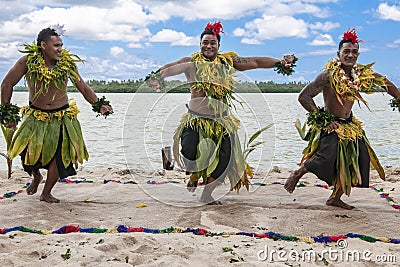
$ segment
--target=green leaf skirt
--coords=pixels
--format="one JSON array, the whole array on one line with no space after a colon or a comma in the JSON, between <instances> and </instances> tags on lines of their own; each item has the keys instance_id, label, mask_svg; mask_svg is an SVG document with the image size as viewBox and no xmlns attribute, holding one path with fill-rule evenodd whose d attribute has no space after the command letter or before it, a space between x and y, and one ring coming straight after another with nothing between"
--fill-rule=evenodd
<instances>
[{"instance_id":1,"label":"green leaf skirt","mask_svg":"<svg viewBox=\"0 0 400 267\"><path fill-rule=\"evenodd\" d=\"M71 102L65 109L54 112L41 110L26 106L21 108L23 119L21 124L15 133L12 141L8 150L8 154L12 159L23 152L26 152L23 164L28 166L32 166L39 162L44 166L49 164L54 157L58 146L60 135L62 135L61 150L61 156L64 167L68 166L72 163L77 167L78 163L82 164L83 160L87 160L89 156L83 138L80 124L77 118L79 111L75 102Z\"/></svg>"},{"instance_id":2,"label":"green leaf skirt","mask_svg":"<svg viewBox=\"0 0 400 267\"><path fill-rule=\"evenodd\" d=\"M213 119L201 117L190 113L185 113L182 117L179 125L175 132L174 137L173 152L175 160L182 168L185 168L184 164L179 153L180 139L183 129L188 127L199 133L198 155L201 154L209 155L209 157L205 157L208 161L207 167L197 172L191 174L191 180L196 181L201 178L203 178L203 182L206 182L208 178L218 165L220 148L223 137L229 135L231 143L231 156L230 163L226 171L226 175L230 181L231 189L239 190L243 186L249 189L249 183L248 176L252 177L251 169L245 160L244 157L237 132L240 122L235 116L231 115L219 118ZM211 140L215 145L210 145L205 141L201 140ZM197 162L197 165L204 166L205 162Z\"/></svg>"}]
</instances>

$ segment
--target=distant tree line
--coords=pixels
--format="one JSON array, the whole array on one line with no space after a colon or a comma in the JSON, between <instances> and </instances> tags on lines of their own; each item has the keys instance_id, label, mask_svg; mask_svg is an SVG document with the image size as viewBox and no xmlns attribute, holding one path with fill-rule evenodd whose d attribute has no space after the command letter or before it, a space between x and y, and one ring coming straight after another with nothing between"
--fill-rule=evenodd
<instances>
[{"instance_id":1,"label":"distant tree line","mask_svg":"<svg viewBox=\"0 0 400 267\"><path fill-rule=\"evenodd\" d=\"M282 83L276 83L272 81L262 81L258 82L238 81L234 89L235 92L240 93L297 93L301 91L301 90L307 83L296 82ZM86 81L87 83L95 92L102 93L134 93L138 92L143 93L155 93L155 90L147 86L143 79L136 80L132 80L115 81L93 80ZM170 81L166 81L166 87L161 91L171 93L186 93L190 92L189 84L178 80L172 80ZM27 91L27 86L15 86L14 90L19 91ZM73 86L68 86L68 92L77 92L77 89Z\"/></svg>"}]
</instances>

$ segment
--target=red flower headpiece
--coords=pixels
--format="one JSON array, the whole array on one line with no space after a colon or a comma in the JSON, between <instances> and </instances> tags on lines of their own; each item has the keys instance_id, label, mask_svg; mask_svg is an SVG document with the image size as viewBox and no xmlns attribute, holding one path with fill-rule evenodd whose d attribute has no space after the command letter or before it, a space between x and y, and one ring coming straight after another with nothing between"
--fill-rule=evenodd
<instances>
[{"instance_id":1,"label":"red flower headpiece","mask_svg":"<svg viewBox=\"0 0 400 267\"><path fill-rule=\"evenodd\" d=\"M223 29L222 25L220 21L215 21L217 22L211 23L209 22L206 26L204 30L211 30L215 36L221 34L219 33L224 33L223 30Z\"/></svg>"},{"instance_id":2,"label":"red flower headpiece","mask_svg":"<svg viewBox=\"0 0 400 267\"><path fill-rule=\"evenodd\" d=\"M348 29L345 33L344 31L343 38L341 39L348 41L346 40L350 40L352 44L362 42L364 41L358 39L358 36L356 32L355 28L352 29Z\"/></svg>"}]
</instances>

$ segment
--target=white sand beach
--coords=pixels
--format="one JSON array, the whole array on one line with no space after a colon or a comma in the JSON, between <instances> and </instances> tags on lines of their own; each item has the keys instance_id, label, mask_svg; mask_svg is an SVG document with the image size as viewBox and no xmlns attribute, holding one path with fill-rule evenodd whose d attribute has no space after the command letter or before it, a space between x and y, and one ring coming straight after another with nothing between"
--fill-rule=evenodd
<instances>
[{"instance_id":1,"label":"white sand beach","mask_svg":"<svg viewBox=\"0 0 400 267\"><path fill-rule=\"evenodd\" d=\"M375 170L371 172L371 188L352 190L350 198L344 196L343 201L355 206L354 211L326 206L325 202L331 192L312 174L307 174L301 181L303 186L296 188L293 194L286 193L282 185L292 170L275 167L270 171L256 173L249 193L243 189L239 193L233 192L225 195L228 185L224 184L217 187L216 194L224 204L219 206L200 205L198 201L203 187L199 186L195 193L190 193L186 190L185 173L176 171L133 169L128 170L114 169L79 169L77 175L66 181L57 183L53 191L54 196L61 199L61 203L51 204L39 201L39 195L44 183L39 186L39 192L31 197L26 194L24 187L31 179L21 170L14 170L11 179L6 179L6 170L0 171L0 266L231 266L338 266L400 266L400 231L398 226L400 210L395 208L400 196L400 168L386 167L386 181L378 180Z\"/></svg>"}]
</instances>

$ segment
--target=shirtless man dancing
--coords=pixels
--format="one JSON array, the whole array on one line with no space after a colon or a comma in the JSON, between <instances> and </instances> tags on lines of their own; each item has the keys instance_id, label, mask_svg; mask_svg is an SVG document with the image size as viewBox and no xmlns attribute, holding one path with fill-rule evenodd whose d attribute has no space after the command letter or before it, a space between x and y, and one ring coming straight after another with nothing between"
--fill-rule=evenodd
<instances>
[{"instance_id":1,"label":"shirtless man dancing","mask_svg":"<svg viewBox=\"0 0 400 267\"><path fill-rule=\"evenodd\" d=\"M355 208L345 203L340 199L343 194L349 195L352 187L356 186L365 188L369 187L369 180L370 162L384 180L384 171L369 143L362 128L362 123L356 119L352 112L352 108L355 101L367 102L361 97L360 92L370 92L373 86L379 86L394 98L399 99L400 94L395 85L383 76L373 71L370 65L357 64L357 59L359 55L359 41L355 29L345 32L339 46L337 54L338 58L328 62L323 72L318 75L315 80L307 85L300 93L298 99L301 104L309 113L307 124L311 127L307 135L308 147L304 150L300 168L294 171L287 180L284 187L288 192L292 193L301 177L309 171L334 188L334 192L325 203L330 206L335 206L346 209ZM317 108L313 98L322 92L325 108Z\"/></svg>"},{"instance_id":2,"label":"shirtless man dancing","mask_svg":"<svg viewBox=\"0 0 400 267\"><path fill-rule=\"evenodd\" d=\"M60 202L50 192L60 177L64 178L76 174L74 167L88 159L88 155L77 116L79 112L75 102L69 101L67 94L67 83L69 79L89 103L93 105L93 109L106 116L113 112L112 108L104 97L99 99L90 87L83 81L78 72L75 62L83 61L63 48L63 43L61 37L63 31L59 24L39 31L36 43L25 45L25 55L18 60L5 76L1 85L1 106L3 110L12 109L10 102L14 86L25 76L26 82L29 89L29 106L22 107L23 122L15 133L8 151L11 159L21 154L23 169L35 178L27 189L28 196L35 194L42 179L39 169L44 168L48 170L47 178L39 200L51 203ZM1 118L7 128L15 128L18 121Z\"/></svg>"}]
</instances>

